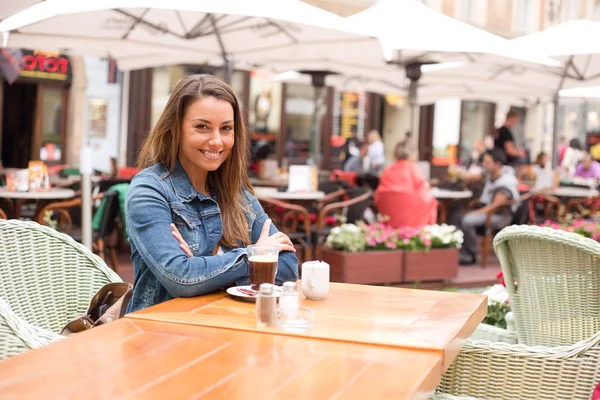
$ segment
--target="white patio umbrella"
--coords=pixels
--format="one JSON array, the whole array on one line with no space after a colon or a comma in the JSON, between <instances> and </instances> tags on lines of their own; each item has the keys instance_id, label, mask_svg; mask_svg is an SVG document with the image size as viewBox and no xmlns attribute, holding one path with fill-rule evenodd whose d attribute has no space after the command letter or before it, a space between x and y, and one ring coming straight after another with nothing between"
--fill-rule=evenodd
<instances>
[{"instance_id":1,"label":"white patio umbrella","mask_svg":"<svg viewBox=\"0 0 600 400\"><path fill-rule=\"evenodd\" d=\"M405 67L407 76L411 81L409 88L409 99L413 109L417 102L417 83L421 77L421 65L431 63L463 60L470 64L506 65L534 63L542 68L546 66L557 66L556 62L545 57L533 55L513 45L505 39L473 26L440 13L415 0L383 0L366 10L346 18L346 22L356 27L357 32L378 37L384 49L384 55L389 62Z\"/></svg>"},{"instance_id":2,"label":"white patio umbrella","mask_svg":"<svg viewBox=\"0 0 600 400\"><path fill-rule=\"evenodd\" d=\"M553 134L553 147L558 142L558 109L561 89L573 88L600 83L600 44L597 40L600 36L600 22L588 20L575 20L547 28L541 31L512 40L513 43L525 49L559 59L562 63L562 74L555 84L553 101L554 109ZM553 159L553 166L556 166L557 160Z\"/></svg>"},{"instance_id":3,"label":"white patio umbrella","mask_svg":"<svg viewBox=\"0 0 600 400\"><path fill-rule=\"evenodd\" d=\"M234 58L241 53L247 54L273 48L297 49L301 44L365 39L344 29L343 18L298 0L194 0L106 0L99 2L72 0L46 0L0 21L0 29L5 39L8 34L10 46L27 47L42 47L47 49L64 50L86 54L104 54L116 59L120 67L138 67L148 64L156 65L187 62L215 64L221 59L225 65L226 77L232 73ZM85 190L83 224L89 226L89 190ZM84 243L89 246L91 242L91 229L84 231ZM317 144L319 140L313 140L313 157L320 153ZM82 179L83 184L90 179Z\"/></svg>"}]
</instances>

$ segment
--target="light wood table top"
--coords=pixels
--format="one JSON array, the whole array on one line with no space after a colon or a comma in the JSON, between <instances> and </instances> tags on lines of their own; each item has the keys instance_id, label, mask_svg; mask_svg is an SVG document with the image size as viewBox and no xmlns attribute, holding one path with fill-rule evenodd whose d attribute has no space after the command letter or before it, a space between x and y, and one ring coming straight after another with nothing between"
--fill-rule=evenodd
<instances>
[{"instance_id":1,"label":"light wood table top","mask_svg":"<svg viewBox=\"0 0 600 400\"><path fill-rule=\"evenodd\" d=\"M121 319L0 363L0 391L2 399L55 399L62 398L111 399L314 399L402 399L427 398L426 393L434 390L442 374L441 357L435 353L321 340L314 340L213 328L127 319Z\"/></svg>"},{"instance_id":2,"label":"light wood table top","mask_svg":"<svg viewBox=\"0 0 600 400\"><path fill-rule=\"evenodd\" d=\"M487 313L487 299L484 295L345 284L331 283L329 297L322 301L301 300L301 305L314 311L314 328L301 332L289 332L276 327L260 328L256 326L254 303L241 301L222 293L194 298L180 298L128 315L128 318L216 327L257 332L265 332L279 335L296 336L375 345L383 345L407 349L433 351L442 355L445 370L454 359L465 339L471 335Z\"/></svg>"}]
</instances>

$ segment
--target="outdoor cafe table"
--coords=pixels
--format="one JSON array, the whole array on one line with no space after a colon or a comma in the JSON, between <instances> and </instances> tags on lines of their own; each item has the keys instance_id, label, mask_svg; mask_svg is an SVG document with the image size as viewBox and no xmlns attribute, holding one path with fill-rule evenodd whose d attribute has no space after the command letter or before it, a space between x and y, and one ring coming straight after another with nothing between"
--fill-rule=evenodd
<instances>
[{"instance_id":1,"label":"outdoor cafe table","mask_svg":"<svg viewBox=\"0 0 600 400\"><path fill-rule=\"evenodd\" d=\"M439 203L440 214L439 218L441 223L446 223L447 219L447 209L450 203L459 200L470 199L473 197L473 193L470 190L454 191L435 187L430 190L431 195L434 196Z\"/></svg>"},{"instance_id":2,"label":"outdoor cafe table","mask_svg":"<svg viewBox=\"0 0 600 400\"><path fill-rule=\"evenodd\" d=\"M268 198L280 200L293 201L316 201L320 200L325 197L325 193L321 191L301 192L295 192L279 191L275 188L256 187L254 188L256 196L260 198Z\"/></svg>"},{"instance_id":3,"label":"outdoor cafe table","mask_svg":"<svg viewBox=\"0 0 600 400\"><path fill-rule=\"evenodd\" d=\"M165 323L126 318L91 330L0 363L0 398L5 399L187 399L350 399L414 399L414 394L434 391L442 371L441 356L437 353L342 342L327 341L189 325Z\"/></svg>"},{"instance_id":4,"label":"outdoor cafe table","mask_svg":"<svg viewBox=\"0 0 600 400\"><path fill-rule=\"evenodd\" d=\"M598 191L594 189L583 188L577 187L559 187L548 191L548 194L562 199L569 198L590 198L598 195Z\"/></svg>"},{"instance_id":5,"label":"outdoor cafe table","mask_svg":"<svg viewBox=\"0 0 600 400\"><path fill-rule=\"evenodd\" d=\"M434 352L442 356L444 370L449 366L462 346L463 340L470 336L487 313L487 298L482 295L406 289L399 288L331 283L329 296L323 301L301 300L301 306L311 308L314 314L314 328L300 332L290 332L278 328L268 329L256 327L254 303L241 301L222 293L192 298L179 298L126 316L130 318L258 332L265 332L281 335L348 342Z\"/></svg>"},{"instance_id":6,"label":"outdoor cafe table","mask_svg":"<svg viewBox=\"0 0 600 400\"><path fill-rule=\"evenodd\" d=\"M26 200L39 200L46 201L68 199L75 196L75 190L64 188L53 188L49 191L31 191L27 192L11 191L6 190L6 187L0 187L0 198L7 199L15 201L14 210L14 217L18 219L20 216L20 204Z\"/></svg>"},{"instance_id":7,"label":"outdoor cafe table","mask_svg":"<svg viewBox=\"0 0 600 400\"><path fill-rule=\"evenodd\" d=\"M278 399L285 398L328 399L332 398L353 399L378 398L409 399L433 391L465 340L487 313L487 299L481 295L340 284L332 284L329 297L322 301L302 301L302 306L314 309L315 321L313 330L293 333L274 328L256 328L254 316L254 304L235 300L220 292L202 297L172 300L127 316L122 319L0 363L0 392L3 398L127 398Z\"/></svg>"}]
</instances>

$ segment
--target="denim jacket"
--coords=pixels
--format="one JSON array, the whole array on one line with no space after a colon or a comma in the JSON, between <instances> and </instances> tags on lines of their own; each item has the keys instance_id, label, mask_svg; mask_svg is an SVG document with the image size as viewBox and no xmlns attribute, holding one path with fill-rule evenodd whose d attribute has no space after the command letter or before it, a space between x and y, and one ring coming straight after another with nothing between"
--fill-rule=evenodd
<instances>
[{"instance_id":1,"label":"denim jacket","mask_svg":"<svg viewBox=\"0 0 600 400\"><path fill-rule=\"evenodd\" d=\"M215 199L197 193L180 163L176 162L174 170L169 176L168 169L160 164L144 169L134 177L127 192L126 203L127 228L132 251L135 279L133 296L126 311L132 312L178 297L191 297L206 294L230 285L249 285L247 251L244 247L224 248L225 253L221 255L211 255L222 236L222 221L219 207ZM246 200L251 209L246 215L252 244L258 240L264 223L268 218L257 199L245 191ZM293 252L280 252L276 283L281 284L286 281L296 281L298 277L298 260ZM194 255L191 259L179 248L179 243L171 234L170 223L175 224ZM271 224L270 235L277 232L275 226Z\"/></svg>"}]
</instances>

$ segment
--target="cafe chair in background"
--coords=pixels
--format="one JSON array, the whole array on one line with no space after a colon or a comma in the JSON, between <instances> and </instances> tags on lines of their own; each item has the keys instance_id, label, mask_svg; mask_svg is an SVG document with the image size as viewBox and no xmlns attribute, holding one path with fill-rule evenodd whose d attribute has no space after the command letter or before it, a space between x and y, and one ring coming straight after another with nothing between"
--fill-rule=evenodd
<instances>
[{"instance_id":1,"label":"cafe chair in background","mask_svg":"<svg viewBox=\"0 0 600 400\"><path fill-rule=\"evenodd\" d=\"M311 260L312 259L311 228L310 215L307 209L302 206L288 203L275 199L259 197L259 201L267 214L277 228L288 236L297 249L299 248L303 251L298 256L300 263Z\"/></svg>"},{"instance_id":2,"label":"cafe chair in background","mask_svg":"<svg viewBox=\"0 0 600 400\"><path fill-rule=\"evenodd\" d=\"M492 248L493 239L498 232L505 227L511 225L517 225L526 224L529 219L529 202L532 194L528 193L515 200L510 200L498 205L488 211L486 221L483 227L477 230L478 236L482 236L481 253L481 267L485 268L487 266L489 254ZM503 214L504 220L499 227L494 227L491 222L492 218L496 214ZM467 210L474 209L474 205L479 205L479 199L475 199L468 203ZM518 205L514 214L510 215L509 208L515 205Z\"/></svg>"},{"instance_id":3,"label":"cafe chair in background","mask_svg":"<svg viewBox=\"0 0 600 400\"><path fill-rule=\"evenodd\" d=\"M67 235L60 233L53 229L30 221L10 220L0 220L0 360L37 348L61 339L60 332L66 323L85 312L89 305L90 300L101 287L108 283L121 281L118 275L113 271L97 256Z\"/></svg>"},{"instance_id":4,"label":"cafe chair in background","mask_svg":"<svg viewBox=\"0 0 600 400\"><path fill-rule=\"evenodd\" d=\"M106 253L110 258L110 263L114 271L117 272L118 264L116 250L113 235L116 231L118 225L117 220L120 214L118 197L116 191L107 191L91 197L95 201L102 201L104 205L102 209L102 218L98 229L93 230L93 249L102 260L106 260ZM43 225L47 223L49 218L56 223L56 229L60 232L71 235L76 241L81 242L81 235L80 226L75 229L72 216L75 213L79 214L82 202L81 196L65 201L52 203L44 207L38 215L38 223ZM48 217L48 213L52 214Z\"/></svg>"}]
</instances>

